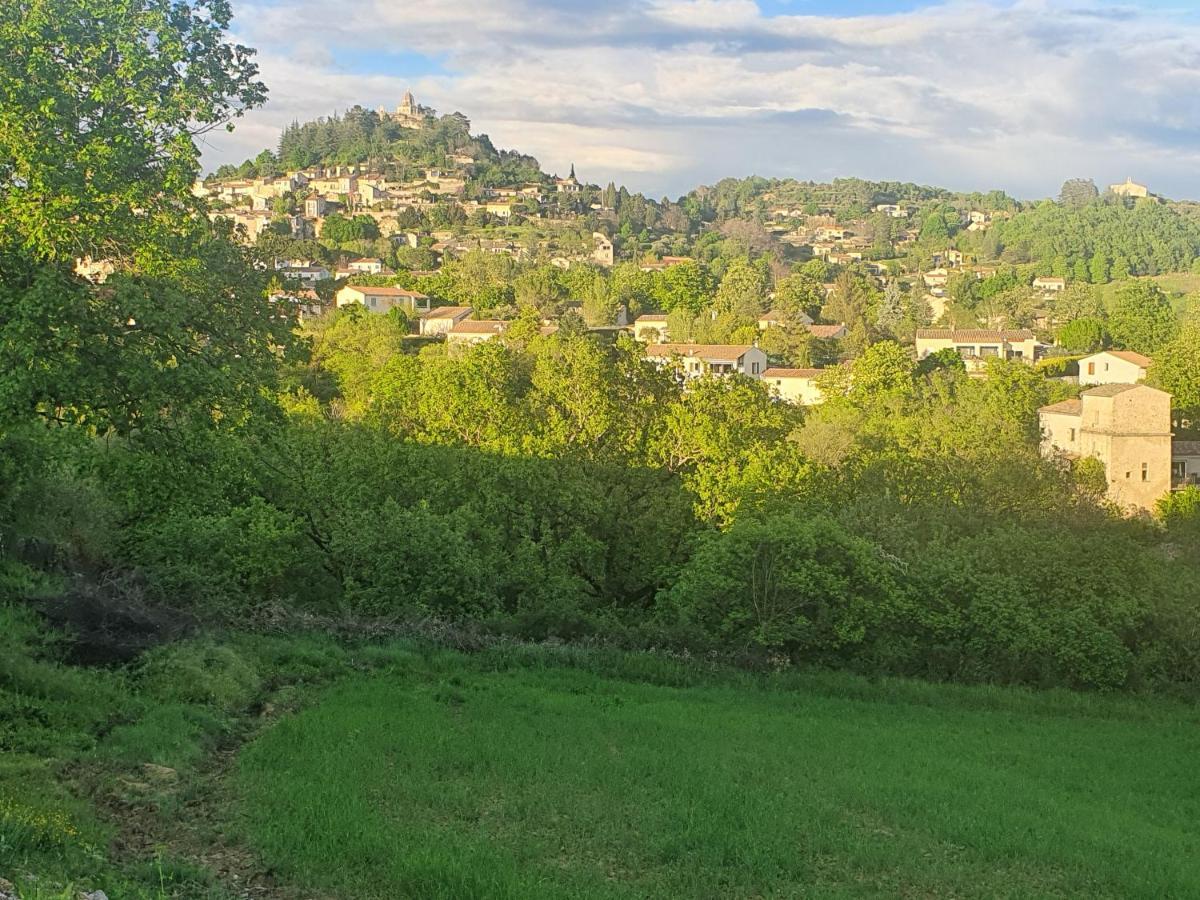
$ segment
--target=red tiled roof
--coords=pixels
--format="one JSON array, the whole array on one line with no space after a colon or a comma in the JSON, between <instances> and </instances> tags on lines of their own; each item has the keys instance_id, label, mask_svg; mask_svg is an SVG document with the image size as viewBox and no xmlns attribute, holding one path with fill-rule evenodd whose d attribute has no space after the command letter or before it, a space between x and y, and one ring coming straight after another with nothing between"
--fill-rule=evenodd
<instances>
[{"instance_id":1,"label":"red tiled roof","mask_svg":"<svg viewBox=\"0 0 1200 900\"><path fill-rule=\"evenodd\" d=\"M1069 399L1039 408L1039 413L1058 414L1063 414L1077 416L1081 415L1082 403L1079 399Z\"/></svg>"},{"instance_id":2,"label":"red tiled roof","mask_svg":"<svg viewBox=\"0 0 1200 900\"><path fill-rule=\"evenodd\" d=\"M751 349L753 345L708 345L677 343L663 343L647 347L647 356L664 357L678 356L722 360L735 360Z\"/></svg>"},{"instance_id":3,"label":"red tiled roof","mask_svg":"<svg viewBox=\"0 0 1200 900\"><path fill-rule=\"evenodd\" d=\"M1103 351L1111 355L1144 368L1148 368L1152 362L1150 358L1134 351L1120 350Z\"/></svg>"},{"instance_id":4,"label":"red tiled roof","mask_svg":"<svg viewBox=\"0 0 1200 900\"><path fill-rule=\"evenodd\" d=\"M924 339L974 342L983 341L1016 341L1020 342L1035 339L1034 333L1028 329L1007 330L970 329L918 329L914 335L919 339Z\"/></svg>"},{"instance_id":5,"label":"red tiled roof","mask_svg":"<svg viewBox=\"0 0 1200 900\"><path fill-rule=\"evenodd\" d=\"M833 338L845 331L845 326L840 324L835 325L821 324L814 324L806 327L809 333L818 338Z\"/></svg>"},{"instance_id":6,"label":"red tiled roof","mask_svg":"<svg viewBox=\"0 0 1200 900\"><path fill-rule=\"evenodd\" d=\"M501 333L507 328L508 322L499 320L465 320L455 324L450 331L455 334L484 334Z\"/></svg>"},{"instance_id":7,"label":"red tiled roof","mask_svg":"<svg viewBox=\"0 0 1200 900\"><path fill-rule=\"evenodd\" d=\"M644 314L638 316L635 320L635 324L641 322L666 322L668 317L664 314Z\"/></svg>"},{"instance_id":8,"label":"red tiled roof","mask_svg":"<svg viewBox=\"0 0 1200 900\"><path fill-rule=\"evenodd\" d=\"M360 292L365 295L378 296L403 297L426 299L426 295L419 292L393 287L379 287L355 285L351 285L347 287Z\"/></svg>"},{"instance_id":9,"label":"red tiled roof","mask_svg":"<svg viewBox=\"0 0 1200 900\"><path fill-rule=\"evenodd\" d=\"M459 318L470 315L473 311L472 307L454 306L447 306L443 307L437 307L421 314L421 318L426 319L451 318Z\"/></svg>"},{"instance_id":10,"label":"red tiled roof","mask_svg":"<svg viewBox=\"0 0 1200 900\"><path fill-rule=\"evenodd\" d=\"M812 378L821 374L825 370L816 368L795 368L769 367L762 374L763 379L778 378Z\"/></svg>"}]
</instances>

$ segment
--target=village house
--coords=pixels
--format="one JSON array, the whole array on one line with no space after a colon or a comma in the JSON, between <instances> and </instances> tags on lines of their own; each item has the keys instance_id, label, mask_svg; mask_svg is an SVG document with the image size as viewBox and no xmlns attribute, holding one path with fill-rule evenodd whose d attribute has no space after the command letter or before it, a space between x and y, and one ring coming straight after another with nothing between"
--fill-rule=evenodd
<instances>
[{"instance_id":1,"label":"village house","mask_svg":"<svg viewBox=\"0 0 1200 900\"><path fill-rule=\"evenodd\" d=\"M813 368L791 368L769 367L762 373L762 378L773 395L788 402L800 405L815 405L823 402L824 397L816 381L824 370Z\"/></svg>"},{"instance_id":2,"label":"village house","mask_svg":"<svg viewBox=\"0 0 1200 900\"><path fill-rule=\"evenodd\" d=\"M1032 287L1036 290L1040 290L1046 295L1057 293L1065 290L1066 284L1065 279L1060 277L1038 276L1032 281Z\"/></svg>"},{"instance_id":3,"label":"village house","mask_svg":"<svg viewBox=\"0 0 1200 900\"><path fill-rule=\"evenodd\" d=\"M1107 483L1106 496L1122 508L1151 512L1157 500L1172 488L1173 467L1170 394L1144 385L1106 384L1083 391L1079 398L1049 405L1039 410L1043 455L1048 457L1095 458L1104 465Z\"/></svg>"},{"instance_id":4,"label":"village house","mask_svg":"<svg viewBox=\"0 0 1200 900\"><path fill-rule=\"evenodd\" d=\"M572 163L568 177L564 179L555 178L555 187L557 192L562 193L578 193L582 190L582 186L576 178L574 166Z\"/></svg>"},{"instance_id":5,"label":"village house","mask_svg":"<svg viewBox=\"0 0 1200 900\"><path fill-rule=\"evenodd\" d=\"M892 218L907 218L910 212L904 207L894 204L878 204L873 208L873 212L884 213Z\"/></svg>"},{"instance_id":6,"label":"village house","mask_svg":"<svg viewBox=\"0 0 1200 900\"><path fill-rule=\"evenodd\" d=\"M667 319L666 314L645 314L637 317L633 324L633 332L635 339L649 343L658 343L668 340Z\"/></svg>"},{"instance_id":7,"label":"village house","mask_svg":"<svg viewBox=\"0 0 1200 900\"><path fill-rule=\"evenodd\" d=\"M967 230L972 232L986 230L991 221L991 217L988 213L980 211L970 211L968 214L968 221Z\"/></svg>"},{"instance_id":8,"label":"village house","mask_svg":"<svg viewBox=\"0 0 1200 900\"><path fill-rule=\"evenodd\" d=\"M838 340L844 338L848 332L847 327L843 324L809 324L806 330L815 338L826 340Z\"/></svg>"},{"instance_id":9,"label":"village house","mask_svg":"<svg viewBox=\"0 0 1200 900\"><path fill-rule=\"evenodd\" d=\"M613 243L608 237L601 233L597 232L593 232L592 236L593 240L593 248L591 256L591 260L602 266L611 267L615 260Z\"/></svg>"},{"instance_id":10,"label":"village house","mask_svg":"<svg viewBox=\"0 0 1200 900\"><path fill-rule=\"evenodd\" d=\"M948 269L939 267L922 274L923 283L928 287L942 287L947 284L949 277Z\"/></svg>"},{"instance_id":11,"label":"village house","mask_svg":"<svg viewBox=\"0 0 1200 900\"><path fill-rule=\"evenodd\" d=\"M1128 176L1124 183L1110 185L1108 190L1112 193L1119 196L1133 198L1147 198L1150 194L1147 186L1132 181Z\"/></svg>"},{"instance_id":12,"label":"village house","mask_svg":"<svg viewBox=\"0 0 1200 900\"><path fill-rule=\"evenodd\" d=\"M513 213L513 204L510 202L489 202L484 207L487 213L503 220L511 219Z\"/></svg>"},{"instance_id":13,"label":"village house","mask_svg":"<svg viewBox=\"0 0 1200 900\"><path fill-rule=\"evenodd\" d=\"M332 275L326 267L318 265L285 265L276 267L280 277L297 279L307 284L317 281L329 279Z\"/></svg>"},{"instance_id":14,"label":"village house","mask_svg":"<svg viewBox=\"0 0 1200 900\"><path fill-rule=\"evenodd\" d=\"M490 340L503 333L508 327L509 322L498 320L482 320L462 319L454 324L445 332L448 345L469 346Z\"/></svg>"},{"instance_id":15,"label":"village house","mask_svg":"<svg viewBox=\"0 0 1200 900\"><path fill-rule=\"evenodd\" d=\"M336 304L339 308L357 303L375 313L386 313L395 308L399 308L408 313L427 311L431 308L429 296L417 292L395 287L378 287L347 285L337 292Z\"/></svg>"},{"instance_id":16,"label":"village house","mask_svg":"<svg viewBox=\"0 0 1200 900\"><path fill-rule=\"evenodd\" d=\"M420 316L418 323L419 334L423 336L446 335L454 326L470 317L473 311L471 307L459 306L448 306L431 309Z\"/></svg>"},{"instance_id":17,"label":"village house","mask_svg":"<svg viewBox=\"0 0 1200 900\"><path fill-rule=\"evenodd\" d=\"M980 370L988 358L1017 359L1030 363L1036 361L1044 347L1030 330L950 329L917 329L915 337L916 350L918 359L923 359L934 353L952 348L966 361L968 371Z\"/></svg>"},{"instance_id":18,"label":"village house","mask_svg":"<svg viewBox=\"0 0 1200 900\"><path fill-rule=\"evenodd\" d=\"M329 203L325 198L317 196L308 198L304 201L305 216L309 218L315 219L323 217L327 212L329 208Z\"/></svg>"},{"instance_id":19,"label":"village house","mask_svg":"<svg viewBox=\"0 0 1200 900\"><path fill-rule=\"evenodd\" d=\"M1176 441L1172 444L1172 466L1171 479L1172 489L1177 489L1189 486L1200 486L1200 441L1192 440Z\"/></svg>"},{"instance_id":20,"label":"village house","mask_svg":"<svg viewBox=\"0 0 1200 900\"><path fill-rule=\"evenodd\" d=\"M708 345L677 343L650 344L646 351L647 358L661 366L673 366L685 380L708 375L722 376L740 374L759 379L767 367L767 357L764 351L753 345Z\"/></svg>"},{"instance_id":21,"label":"village house","mask_svg":"<svg viewBox=\"0 0 1200 900\"><path fill-rule=\"evenodd\" d=\"M373 258L363 257L351 260L348 264L348 268L351 272L359 274L381 274L384 270L384 263L382 259L378 258Z\"/></svg>"},{"instance_id":22,"label":"village house","mask_svg":"<svg viewBox=\"0 0 1200 900\"><path fill-rule=\"evenodd\" d=\"M1132 351L1118 350L1105 350L1079 360L1079 381L1080 385L1123 384L1135 384L1145 379L1151 362L1150 358Z\"/></svg>"}]
</instances>

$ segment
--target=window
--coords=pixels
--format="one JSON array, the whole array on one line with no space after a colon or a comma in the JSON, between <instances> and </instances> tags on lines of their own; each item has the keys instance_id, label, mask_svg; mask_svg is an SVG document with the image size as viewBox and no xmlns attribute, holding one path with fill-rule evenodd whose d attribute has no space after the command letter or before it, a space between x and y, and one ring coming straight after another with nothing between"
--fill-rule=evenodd
<instances>
[{"instance_id":1,"label":"window","mask_svg":"<svg viewBox=\"0 0 1200 900\"><path fill-rule=\"evenodd\" d=\"M1095 375L1095 362L1088 362L1088 375Z\"/></svg>"},{"instance_id":2,"label":"window","mask_svg":"<svg viewBox=\"0 0 1200 900\"><path fill-rule=\"evenodd\" d=\"M1070 442L1074 443L1076 440L1076 429L1072 427L1069 430L1069 436Z\"/></svg>"},{"instance_id":3,"label":"window","mask_svg":"<svg viewBox=\"0 0 1200 900\"><path fill-rule=\"evenodd\" d=\"M1172 461L1172 478L1176 480L1181 480L1185 478L1186 474L1186 462L1182 460Z\"/></svg>"},{"instance_id":4,"label":"window","mask_svg":"<svg viewBox=\"0 0 1200 900\"><path fill-rule=\"evenodd\" d=\"M1148 463L1142 463L1141 470L1141 478L1142 482L1148 482L1149 478Z\"/></svg>"},{"instance_id":5,"label":"window","mask_svg":"<svg viewBox=\"0 0 1200 900\"><path fill-rule=\"evenodd\" d=\"M752 362L751 367L751 374L759 374L759 362Z\"/></svg>"},{"instance_id":6,"label":"window","mask_svg":"<svg viewBox=\"0 0 1200 900\"><path fill-rule=\"evenodd\" d=\"M1105 362L1104 367L1104 371L1108 372L1110 367L1108 362Z\"/></svg>"}]
</instances>

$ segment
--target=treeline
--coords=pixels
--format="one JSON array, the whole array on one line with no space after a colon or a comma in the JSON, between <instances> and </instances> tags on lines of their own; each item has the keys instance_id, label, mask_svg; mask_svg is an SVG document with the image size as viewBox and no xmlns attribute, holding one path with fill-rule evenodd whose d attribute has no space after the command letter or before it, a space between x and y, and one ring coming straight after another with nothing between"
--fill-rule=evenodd
<instances>
[{"instance_id":1,"label":"treeline","mask_svg":"<svg viewBox=\"0 0 1200 900\"><path fill-rule=\"evenodd\" d=\"M987 379L967 378L958 367L920 367L895 343L880 342L825 382L830 402L808 413L771 399L762 383L739 379L702 379L685 390L628 344L514 326L504 337L449 356L444 349L408 354L404 324L352 308L309 328L310 360L286 373L281 415L179 434L169 448L153 449L137 438L89 444L19 487L15 502L45 506L46 495L71 498L54 506L56 525L21 538L72 567L137 572L152 597L205 618L236 619L265 603L356 616L465 621L530 638L596 638L631 646L663 646L944 679L1110 688L1195 684L1200 567L1195 516L1177 516L1168 527L1121 519L1104 508L1092 468L1062 468L1037 453L1036 408L1057 397L1051 384L1026 366L995 361Z\"/></svg>"},{"instance_id":2,"label":"treeline","mask_svg":"<svg viewBox=\"0 0 1200 900\"><path fill-rule=\"evenodd\" d=\"M981 257L1013 263L1036 263L1043 274L1069 278L1078 282L1100 284L1136 276L1189 270L1200 253L1200 223L1179 214L1172 206L1154 201L1129 203L1119 198L1107 197L1082 205L1068 205L1046 201L1027 208L1008 219L996 221L989 230L969 240L965 247L976 250Z\"/></svg>"}]
</instances>

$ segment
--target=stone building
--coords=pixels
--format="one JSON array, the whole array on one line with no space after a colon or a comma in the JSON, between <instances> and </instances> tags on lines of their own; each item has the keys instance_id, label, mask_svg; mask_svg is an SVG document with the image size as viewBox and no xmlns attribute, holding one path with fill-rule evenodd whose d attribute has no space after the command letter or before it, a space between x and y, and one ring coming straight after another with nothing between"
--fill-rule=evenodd
<instances>
[{"instance_id":1,"label":"stone building","mask_svg":"<svg viewBox=\"0 0 1200 900\"><path fill-rule=\"evenodd\" d=\"M1102 385L1083 391L1079 398L1050 405L1039 409L1043 456L1063 455L1069 458L1093 457L1103 463L1106 473L1108 499L1129 510L1152 511L1158 499L1172 489L1172 468L1171 394L1144 385L1115 383Z\"/></svg>"}]
</instances>

